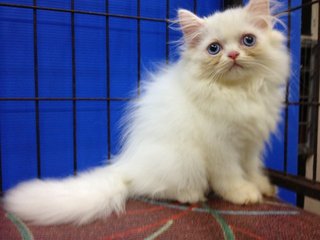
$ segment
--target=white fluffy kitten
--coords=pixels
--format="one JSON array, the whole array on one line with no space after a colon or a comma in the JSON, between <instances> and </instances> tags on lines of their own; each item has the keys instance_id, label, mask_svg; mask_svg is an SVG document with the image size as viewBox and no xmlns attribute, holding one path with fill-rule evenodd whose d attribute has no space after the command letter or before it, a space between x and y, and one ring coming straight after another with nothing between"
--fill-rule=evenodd
<instances>
[{"instance_id":1,"label":"white fluffy kitten","mask_svg":"<svg viewBox=\"0 0 320 240\"><path fill-rule=\"evenodd\" d=\"M205 200L206 193L211 189L226 200L238 204L256 203L262 201L262 195L272 196L276 191L262 171L262 162L260 158L264 145L272 131L276 129L283 100L283 88L289 73L289 59L283 34L274 29L268 0L252 0L247 6L216 13L206 18L199 18L187 10L179 10L179 22L184 35L185 44L179 61L156 76L144 86L145 90L128 115L124 146L121 153L114 158L114 163L79 175L60 180L35 180L21 184L6 193L4 200L5 208L23 219L38 224L58 224L71 222L81 224L106 216L114 211L118 212L123 211L127 197L143 196L162 199L170 199L191 203Z\"/></svg>"}]
</instances>

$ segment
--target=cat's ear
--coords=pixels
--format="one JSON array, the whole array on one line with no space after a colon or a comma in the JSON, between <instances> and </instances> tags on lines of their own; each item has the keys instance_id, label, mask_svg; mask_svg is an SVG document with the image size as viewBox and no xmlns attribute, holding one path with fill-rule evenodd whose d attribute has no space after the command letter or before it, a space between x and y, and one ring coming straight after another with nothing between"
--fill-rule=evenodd
<instances>
[{"instance_id":1,"label":"cat's ear","mask_svg":"<svg viewBox=\"0 0 320 240\"><path fill-rule=\"evenodd\" d=\"M204 19L200 18L188 10L180 9L178 12L178 18L180 26L184 36L185 42L190 46L194 46L199 42L200 38L200 31L202 28L204 24Z\"/></svg>"},{"instance_id":2,"label":"cat's ear","mask_svg":"<svg viewBox=\"0 0 320 240\"><path fill-rule=\"evenodd\" d=\"M271 16L270 9L270 1L268 0L250 0L249 4L246 7L247 11L254 15L258 16L257 17L255 20L255 25L261 28L268 28L270 25L270 14Z\"/></svg>"}]
</instances>

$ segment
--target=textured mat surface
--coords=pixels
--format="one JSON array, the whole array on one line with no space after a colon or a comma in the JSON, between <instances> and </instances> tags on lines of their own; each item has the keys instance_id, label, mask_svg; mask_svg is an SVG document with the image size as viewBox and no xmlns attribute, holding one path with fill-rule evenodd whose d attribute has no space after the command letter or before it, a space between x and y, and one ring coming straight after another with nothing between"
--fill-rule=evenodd
<instances>
[{"instance_id":1,"label":"textured mat surface","mask_svg":"<svg viewBox=\"0 0 320 240\"><path fill-rule=\"evenodd\" d=\"M228 203L212 195L207 203L201 203L193 205L184 205L174 202L158 201L143 199L130 200L127 204L126 213L119 216L113 215L106 219L97 221L93 223L79 227L71 225L67 225L43 227L29 225L10 213L5 213L1 208L0 217L0 239L6 240L19 239L52 240L50 239L68 240L97 239L101 240L114 239L172 239L176 240L181 239L203 240L210 239L304 239L320 239L320 216L311 214L281 202L275 199L266 199L264 203L257 205L239 206Z\"/></svg>"}]
</instances>

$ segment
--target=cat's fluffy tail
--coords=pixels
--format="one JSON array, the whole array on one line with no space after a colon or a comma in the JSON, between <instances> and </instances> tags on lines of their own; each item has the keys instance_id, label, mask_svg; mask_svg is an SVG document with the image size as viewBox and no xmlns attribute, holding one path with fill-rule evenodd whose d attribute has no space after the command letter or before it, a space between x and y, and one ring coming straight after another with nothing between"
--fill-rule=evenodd
<instances>
[{"instance_id":1,"label":"cat's fluffy tail","mask_svg":"<svg viewBox=\"0 0 320 240\"><path fill-rule=\"evenodd\" d=\"M108 215L112 212L119 212L123 211L128 194L128 188L124 176L118 171L117 166L112 165L107 167L99 168L93 170L79 175L75 177L71 177L60 180L33 180L19 185L6 193L4 199L4 205L6 210L15 214L24 220L30 221L35 224L46 225L68 223L83 224Z\"/></svg>"}]
</instances>

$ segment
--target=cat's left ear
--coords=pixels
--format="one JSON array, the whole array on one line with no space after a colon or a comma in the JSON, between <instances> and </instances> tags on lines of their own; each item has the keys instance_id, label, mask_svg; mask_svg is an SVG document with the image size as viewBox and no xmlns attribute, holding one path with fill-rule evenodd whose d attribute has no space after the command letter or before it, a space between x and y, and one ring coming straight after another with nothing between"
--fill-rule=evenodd
<instances>
[{"instance_id":1,"label":"cat's left ear","mask_svg":"<svg viewBox=\"0 0 320 240\"><path fill-rule=\"evenodd\" d=\"M189 46L194 46L199 42L200 38L200 31L202 28L204 24L204 19L200 18L188 10L180 9L178 12L179 23L182 31L183 31L184 38L186 42Z\"/></svg>"},{"instance_id":2,"label":"cat's left ear","mask_svg":"<svg viewBox=\"0 0 320 240\"><path fill-rule=\"evenodd\" d=\"M270 9L270 1L268 0L250 0L249 4L246 7L247 11L254 15L258 16L257 17L255 20L255 25L261 28L267 28L271 25L270 22L270 14L271 16Z\"/></svg>"}]
</instances>

